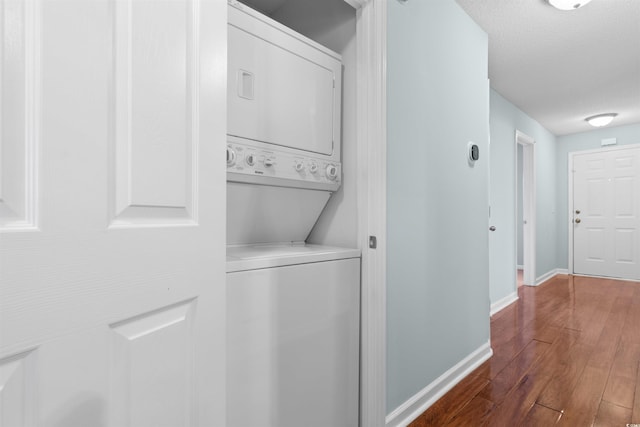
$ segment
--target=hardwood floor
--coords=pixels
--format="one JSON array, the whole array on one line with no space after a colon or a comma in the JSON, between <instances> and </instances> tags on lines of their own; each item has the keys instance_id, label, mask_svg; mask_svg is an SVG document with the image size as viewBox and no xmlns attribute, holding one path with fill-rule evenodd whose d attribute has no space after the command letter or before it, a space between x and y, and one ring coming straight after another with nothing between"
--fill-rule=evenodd
<instances>
[{"instance_id":1,"label":"hardwood floor","mask_svg":"<svg viewBox=\"0 0 640 427\"><path fill-rule=\"evenodd\" d=\"M558 276L538 287L521 286L518 290L519 300L491 318L491 343L494 355L446 394L412 423L409 427L443 426L624 426L628 423L640 423L640 283L570 276Z\"/></svg>"}]
</instances>

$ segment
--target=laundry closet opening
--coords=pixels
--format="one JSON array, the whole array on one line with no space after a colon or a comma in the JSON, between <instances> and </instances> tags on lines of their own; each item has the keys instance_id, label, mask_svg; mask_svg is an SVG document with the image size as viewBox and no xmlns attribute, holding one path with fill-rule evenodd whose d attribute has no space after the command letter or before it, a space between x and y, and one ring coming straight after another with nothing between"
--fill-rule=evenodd
<instances>
[{"instance_id":1,"label":"laundry closet opening","mask_svg":"<svg viewBox=\"0 0 640 427\"><path fill-rule=\"evenodd\" d=\"M357 426L359 417L360 258L356 188L356 11L342 0L253 0L244 2L230 1L228 11L227 161L227 407L228 426L265 425L270 426L327 425Z\"/></svg>"}]
</instances>

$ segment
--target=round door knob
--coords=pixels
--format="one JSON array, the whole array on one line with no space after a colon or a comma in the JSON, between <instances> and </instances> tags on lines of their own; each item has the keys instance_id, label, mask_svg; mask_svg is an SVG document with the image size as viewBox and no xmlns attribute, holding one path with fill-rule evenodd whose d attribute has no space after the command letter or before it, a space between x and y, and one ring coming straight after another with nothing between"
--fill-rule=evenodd
<instances>
[{"instance_id":1,"label":"round door knob","mask_svg":"<svg viewBox=\"0 0 640 427\"><path fill-rule=\"evenodd\" d=\"M581 223L581 219L580 218L576 218L575 221L575 223Z\"/></svg>"},{"instance_id":2,"label":"round door knob","mask_svg":"<svg viewBox=\"0 0 640 427\"><path fill-rule=\"evenodd\" d=\"M231 147L227 147L227 166L232 166L235 164L236 160L236 152Z\"/></svg>"},{"instance_id":3,"label":"round door knob","mask_svg":"<svg viewBox=\"0 0 640 427\"><path fill-rule=\"evenodd\" d=\"M336 166L331 164L327 166L326 171L326 176L331 180L336 180L338 174L338 170Z\"/></svg>"},{"instance_id":4,"label":"round door knob","mask_svg":"<svg viewBox=\"0 0 640 427\"><path fill-rule=\"evenodd\" d=\"M491 231L495 231L496 229L496 227L494 226L490 226L489 229Z\"/></svg>"},{"instance_id":5,"label":"round door knob","mask_svg":"<svg viewBox=\"0 0 640 427\"><path fill-rule=\"evenodd\" d=\"M255 163L255 154L248 154L245 159L246 163L250 166L253 166Z\"/></svg>"}]
</instances>

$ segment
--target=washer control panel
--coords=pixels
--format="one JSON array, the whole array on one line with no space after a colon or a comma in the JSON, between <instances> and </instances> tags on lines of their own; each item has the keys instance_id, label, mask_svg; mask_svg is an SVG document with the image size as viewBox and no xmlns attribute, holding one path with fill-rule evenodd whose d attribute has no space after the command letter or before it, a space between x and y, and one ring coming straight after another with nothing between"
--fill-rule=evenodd
<instances>
[{"instance_id":1,"label":"washer control panel","mask_svg":"<svg viewBox=\"0 0 640 427\"><path fill-rule=\"evenodd\" d=\"M227 165L228 181L235 181L255 183L260 183L261 178L271 178L278 181L264 182L264 184L287 185L283 180L291 181L291 186L336 190L341 184L341 164L318 157L307 155L300 155L282 150L274 150L257 147L242 143L228 142L227 147Z\"/></svg>"}]
</instances>

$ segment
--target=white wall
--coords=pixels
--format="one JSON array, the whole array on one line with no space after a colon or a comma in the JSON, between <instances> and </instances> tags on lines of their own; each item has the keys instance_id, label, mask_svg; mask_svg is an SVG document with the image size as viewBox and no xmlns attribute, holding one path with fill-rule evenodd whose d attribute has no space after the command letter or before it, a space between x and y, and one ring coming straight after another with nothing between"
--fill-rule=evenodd
<instances>
[{"instance_id":1,"label":"white wall","mask_svg":"<svg viewBox=\"0 0 640 427\"><path fill-rule=\"evenodd\" d=\"M308 238L306 242L345 247L357 247L358 218L356 184L357 170L356 101L356 22L355 10L343 0L290 0L273 14L272 18L284 24L317 42L341 54L343 58L342 149L343 183L340 189L332 195L327 205Z\"/></svg>"},{"instance_id":2,"label":"white wall","mask_svg":"<svg viewBox=\"0 0 640 427\"><path fill-rule=\"evenodd\" d=\"M558 249L557 254L557 266L564 269L568 268L568 229L569 223L568 200L568 155L572 152L601 148L601 140L607 138L617 138L617 145L640 144L640 124L613 127L608 127L591 131L557 137L557 155L556 176L558 216L556 245Z\"/></svg>"},{"instance_id":3,"label":"white wall","mask_svg":"<svg viewBox=\"0 0 640 427\"><path fill-rule=\"evenodd\" d=\"M455 2L450 0L416 0L405 3L388 1L387 68L387 241L387 412L393 416L413 397L424 396L422 390L435 384L438 378L487 343L489 339L488 230L488 123L487 36ZM468 140L480 145L480 159L472 168L467 161Z\"/></svg>"}]
</instances>

